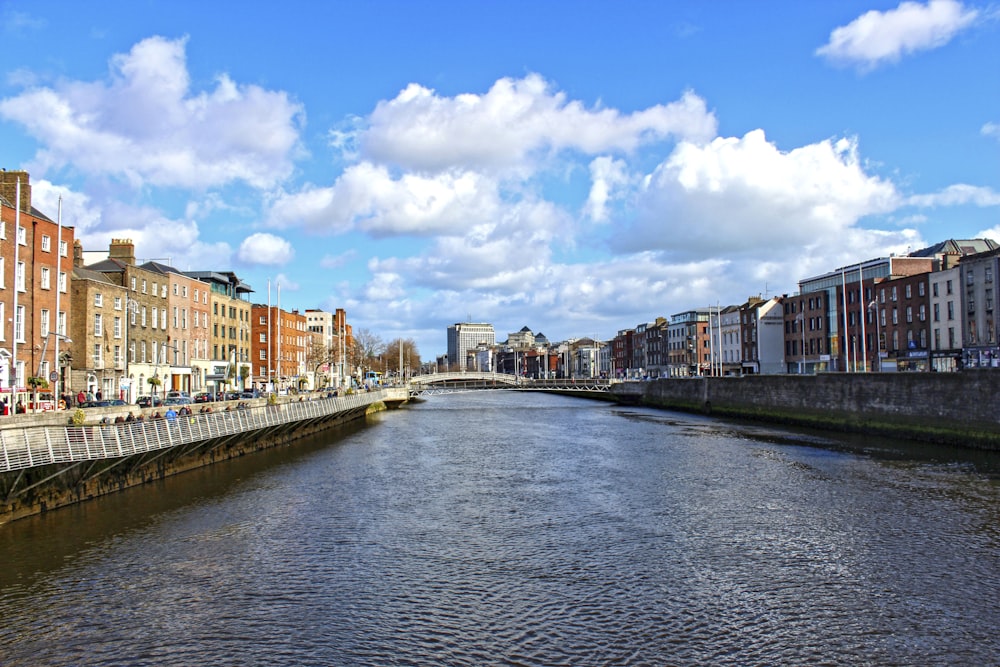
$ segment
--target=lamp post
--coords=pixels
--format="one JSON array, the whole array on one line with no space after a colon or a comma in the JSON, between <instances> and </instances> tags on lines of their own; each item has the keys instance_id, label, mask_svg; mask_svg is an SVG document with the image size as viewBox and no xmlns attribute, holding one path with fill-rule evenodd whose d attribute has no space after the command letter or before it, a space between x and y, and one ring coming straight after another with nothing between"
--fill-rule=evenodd
<instances>
[{"instance_id":1,"label":"lamp post","mask_svg":"<svg viewBox=\"0 0 1000 667\"><path fill-rule=\"evenodd\" d=\"M881 373L881 340L879 314L876 300L872 300L868 305L868 311L873 313L876 326L876 353L874 356L874 361L877 365L877 371Z\"/></svg>"},{"instance_id":2,"label":"lamp post","mask_svg":"<svg viewBox=\"0 0 1000 667\"><path fill-rule=\"evenodd\" d=\"M72 344L72 339L65 335L54 332L49 332L43 336L45 337L38 368L37 377L42 377L44 362L49 340L52 337L56 338L57 344L60 339ZM52 375L54 384L53 391L53 399L57 406L59 401L58 386L58 365L59 363L57 351L55 362L57 369ZM37 386L36 386L33 399L37 412Z\"/></svg>"},{"instance_id":3,"label":"lamp post","mask_svg":"<svg viewBox=\"0 0 1000 667\"><path fill-rule=\"evenodd\" d=\"M801 336L801 347L800 374L804 374L805 364L805 358L804 317L804 313L801 312L797 315L796 320L799 324Z\"/></svg>"}]
</instances>

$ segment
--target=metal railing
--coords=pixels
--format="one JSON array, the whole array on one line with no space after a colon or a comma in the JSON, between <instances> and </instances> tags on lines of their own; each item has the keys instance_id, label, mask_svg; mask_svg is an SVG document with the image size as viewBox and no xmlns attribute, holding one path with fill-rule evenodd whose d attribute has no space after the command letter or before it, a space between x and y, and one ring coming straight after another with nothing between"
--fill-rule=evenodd
<instances>
[{"instance_id":1,"label":"metal railing","mask_svg":"<svg viewBox=\"0 0 1000 667\"><path fill-rule=\"evenodd\" d=\"M53 464L62 464L124 457L300 421L321 418L365 407L384 400L399 399L391 389L315 400L221 410L203 413L198 412L169 419L162 418L122 423L14 428L0 430L0 473ZM406 390L400 390L404 399Z\"/></svg>"}]
</instances>

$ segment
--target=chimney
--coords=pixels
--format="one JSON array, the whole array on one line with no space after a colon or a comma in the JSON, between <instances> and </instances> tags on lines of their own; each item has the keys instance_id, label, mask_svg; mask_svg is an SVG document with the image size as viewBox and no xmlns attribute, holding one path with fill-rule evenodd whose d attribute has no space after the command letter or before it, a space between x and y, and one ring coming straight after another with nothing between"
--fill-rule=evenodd
<instances>
[{"instance_id":1,"label":"chimney","mask_svg":"<svg viewBox=\"0 0 1000 667\"><path fill-rule=\"evenodd\" d=\"M31 191L28 171L10 171L4 170L0 172L0 194L9 202L14 205L16 200L17 186L18 179L20 180L21 192L21 200L19 204L20 210L25 213L30 213L31 209Z\"/></svg>"},{"instance_id":2,"label":"chimney","mask_svg":"<svg viewBox=\"0 0 1000 667\"><path fill-rule=\"evenodd\" d=\"M83 252L83 248L82 244L79 240L75 240L73 247L73 264L74 268L82 268L84 265Z\"/></svg>"},{"instance_id":3,"label":"chimney","mask_svg":"<svg viewBox=\"0 0 1000 667\"><path fill-rule=\"evenodd\" d=\"M135 255L134 245L131 239L112 239L109 249L109 258L117 260L129 265L135 265L136 260Z\"/></svg>"}]
</instances>

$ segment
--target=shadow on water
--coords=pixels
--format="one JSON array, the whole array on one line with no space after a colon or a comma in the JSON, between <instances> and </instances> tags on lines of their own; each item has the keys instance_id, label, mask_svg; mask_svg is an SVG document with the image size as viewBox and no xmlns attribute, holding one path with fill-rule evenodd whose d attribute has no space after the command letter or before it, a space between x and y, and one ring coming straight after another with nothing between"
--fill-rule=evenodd
<instances>
[{"instance_id":1,"label":"shadow on water","mask_svg":"<svg viewBox=\"0 0 1000 667\"><path fill-rule=\"evenodd\" d=\"M973 448L967 448L857 433L851 433L790 426L768 426L760 423L641 408L634 409L614 407L612 412L621 418L672 427L681 433L693 436L716 436L779 445L814 448L869 457L875 460L890 462L907 462L965 468L969 468L993 480L1000 480L1000 452Z\"/></svg>"},{"instance_id":2,"label":"shadow on water","mask_svg":"<svg viewBox=\"0 0 1000 667\"><path fill-rule=\"evenodd\" d=\"M291 445L262 450L226 462L207 466L51 512L29 517L0 526L0 596L29 593L34 583L46 575L86 557L89 550L138 531L173 513L229 494L259 475L296 462L341 441L353 433L365 427L365 422L350 423L328 433L297 441ZM368 420L377 420L380 416L374 415Z\"/></svg>"}]
</instances>

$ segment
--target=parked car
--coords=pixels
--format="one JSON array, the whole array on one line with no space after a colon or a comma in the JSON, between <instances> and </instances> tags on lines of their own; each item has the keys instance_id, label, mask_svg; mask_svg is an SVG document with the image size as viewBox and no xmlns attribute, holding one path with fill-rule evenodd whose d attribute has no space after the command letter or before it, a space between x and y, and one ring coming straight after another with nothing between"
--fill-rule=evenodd
<instances>
[{"instance_id":1,"label":"parked car","mask_svg":"<svg viewBox=\"0 0 1000 667\"><path fill-rule=\"evenodd\" d=\"M186 398L190 399L190 395L187 392L179 390L171 390L166 393L166 398Z\"/></svg>"},{"instance_id":2,"label":"parked car","mask_svg":"<svg viewBox=\"0 0 1000 667\"><path fill-rule=\"evenodd\" d=\"M201 392L196 394L193 398L193 403L206 403L215 401L215 397L212 393L206 392Z\"/></svg>"},{"instance_id":3,"label":"parked car","mask_svg":"<svg viewBox=\"0 0 1000 667\"><path fill-rule=\"evenodd\" d=\"M163 405L163 399L159 396L140 396L136 401L136 405L141 408L158 407Z\"/></svg>"},{"instance_id":4,"label":"parked car","mask_svg":"<svg viewBox=\"0 0 1000 667\"><path fill-rule=\"evenodd\" d=\"M191 404L192 402L191 398L186 396L168 396L163 403L164 406L174 406Z\"/></svg>"},{"instance_id":5,"label":"parked car","mask_svg":"<svg viewBox=\"0 0 1000 667\"><path fill-rule=\"evenodd\" d=\"M239 398L244 399L254 399L259 398L263 395L257 390L248 390L240 393Z\"/></svg>"}]
</instances>

